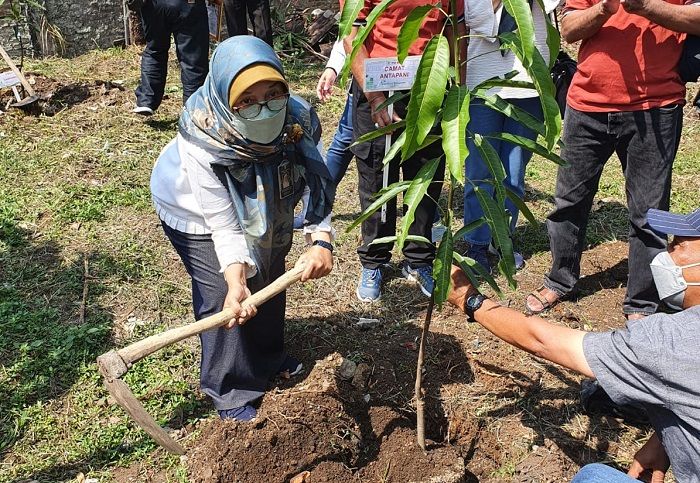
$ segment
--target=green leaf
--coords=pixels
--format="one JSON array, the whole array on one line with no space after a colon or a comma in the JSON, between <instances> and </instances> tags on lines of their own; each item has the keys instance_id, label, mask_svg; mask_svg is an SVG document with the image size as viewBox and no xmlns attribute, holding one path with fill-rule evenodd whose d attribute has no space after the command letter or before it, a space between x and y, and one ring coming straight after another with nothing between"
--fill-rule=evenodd
<instances>
[{"instance_id":1,"label":"green leaf","mask_svg":"<svg viewBox=\"0 0 700 483\"><path fill-rule=\"evenodd\" d=\"M370 245L389 243L394 243L398 237L395 235L389 236L376 239L371 242ZM408 235L406 238L407 241L411 241L425 243L432 243L431 241L424 237L416 235Z\"/></svg>"},{"instance_id":2,"label":"green leaf","mask_svg":"<svg viewBox=\"0 0 700 483\"><path fill-rule=\"evenodd\" d=\"M546 129L543 122L539 120L523 109L507 101L496 95L489 95L480 90L472 94L476 97L483 100L485 105L501 113L510 118L519 122L524 126L543 136L545 135Z\"/></svg>"},{"instance_id":3,"label":"green leaf","mask_svg":"<svg viewBox=\"0 0 700 483\"><path fill-rule=\"evenodd\" d=\"M415 80L411 90L411 94L407 110L406 121L406 141L402 150L402 159L405 160L411 157L417 150L433 127L438 112L442 105L446 88L450 55L448 40L442 35L436 35L428 43L421 58Z\"/></svg>"},{"instance_id":4,"label":"green leaf","mask_svg":"<svg viewBox=\"0 0 700 483\"><path fill-rule=\"evenodd\" d=\"M561 134L561 116L555 96L555 88L550 73L550 69L537 49L534 51L533 55L528 64L525 63L525 56L523 52L522 40L519 36L512 33L505 33L498 36L501 40L501 48L510 48L520 60L534 84L539 96L543 111L545 128L545 137L547 148L551 150L557 143Z\"/></svg>"},{"instance_id":5,"label":"green leaf","mask_svg":"<svg viewBox=\"0 0 700 483\"><path fill-rule=\"evenodd\" d=\"M359 28L357 34L352 43L352 48L350 54L346 56L345 63L341 71L339 84L343 87L346 83L350 72L350 67L355 57L362 47L367 37L373 28L378 19L388 6L397 0L383 0L367 16L365 25ZM352 28L352 22L357 15L357 13L351 22L350 29ZM352 12L347 15L351 16Z\"/></svg>"},{"instance_id":6,"label":"green leaf","mask_svg":"<svg viewBox=\"0 0 700 483\"><path fill-rule=\"evenodd\" d=\"M535 44L535 32L534 25L530 3L526 0L503 0L503 5L507 12L511 14L515 21L517 26L516 34L520 40L523 57L521 62L526 68L532 64L534 55L537 50Z\"/></svg>"},{"instance_id":7,"label":"green leaf","mask_svg":"<svg viewBox=\"0 0 700 483\"><path fill-rule=\"evenodd\" d=\"M353 147L368 141L384 136L404 127L406 123L405 119L391 124L382 128L377 129L361 136L354 142L352 143L350 147Z\"/></svg>"},{"instance_id":8,"label":"green leaf","mask_svg":"<svg viewBox=\"0 0 700 483\"><path fill-rule=\"evenodd\" d=\"M433 291L435 305L441 306L447 299L449 293L451 282L451 269L453 257L453 235L450 229L446 229L442 239L437 249L436 256L433 264L434 292ZM446 226L451 226L451 217L448 212L448 223Z\"/></svg>"},{"instance_id":9,"label":"green leaf","mask_svg":"<svg viewBox=\"0 0 700 483\"><path fill-rule=\"evenodd\" d=\"M507 198L511 200L530 223L534 228L538 228L538 223L536 219L530 210L521 198L513 191L510 188L506 187L506 194Z\"/></svg>"},{"instance_id":10,"label":"green leaf","mask_svg":"<svg viewBox=\"0 0 700 483\"><path fill-rule=\"evenodd\" d=\"M453 85L448 92L442 116L442 146L446 156L446 164L451 175L463 186L465 181L465 161L469 153L466 142L466 130L469 119L470 94L467 86Z\"/></svg>"},{"instance_id":11,"label":"green leaf","mask_svg":"<svg viewBox=\"0 0 700 483\"><path fill-rule=\"evenodd\" d=\"M468 233L472 231L480 226L486 222L484 218L481 217L477 219L464 226L457 231L454 236L455 239L461 239Z\"/></svg>"},{"instance_id":12,"label":"green leaf","mask_svg":"<svg viewBox=\"0 0 700 483\"><path fill-rule=\"evenodd\" d=\"M569 164L559 156L559 155L534 141L528 138L521 136L508 133L501 133L485 136L485 137L492 139L498 139L502 141L511 143L519 146L543 157L561 166L566 166Z\"/></svg>"},{"instance_id":13,"label":"green leaf","mask_svg":"<svg viewBox=\"0 0 700 483\"><path fill-rule=\"evenodd\" d=\"M436 158L426 163L418 172L411 182L404 196L403 202L406 207L401 222L401 229L397 238L397 248L401 250L409 233L409 229L413 223L416 209L423 198L427 193L428 188L433 181L433 178L440 162L440 158Z\"/></svg>"},{"instance_id":14,"label":"green leaf","mask_svg":"<svg viewBox=\"0 0 700 483\"><path fill-rule=\"evenodd\" d=\"M377 199L348 227L346 231L349 232L368 218L384 204L389 201L395 199L398 194L408 189L412 181L401 181L391 185L377 193Z\"/></svg>"},{"instance_id":15,"label":"green leaf","mask_svg":"<svg viewBox=\"0 0 700 483\"><path fill-rule=\"evenodd\" d=\"M375 111L379 111L382 110L388 106L397 102L409 96L410 92L399 91L395 93L383 102L377 106L376 105Z\"/></svg>"},{"instance_id":16,"label":"green leaf","mask_svg":"<svg viewBox=\"0 0 700 483\"><path fill-rule=\"evenodd\" d=\"M339 23L339 39L343 39L350 34L352 27L364 4L364 0L346 0L344 4Z\"/></svg>"},{"instance_id":17,"label":"green leaf","mask_svg":"<svg viewBox=\"0 0 700 483\"><path fill-rule=\"evenodd\" d=\"M513 277L515 273L515 263L508 219L503 204L498 204L489 193L475 186L474 191L483 210L487 223L491 229L492 239L501 256L498 267L508 280L511 286L515 286L515 281Z\"/></svg>"},{"instance_id":18,"label":"green leaf","mask_svg":"<svg viewBox=\"0 0 700 483\"><path fill-rule=\"evenodd\" d=\"M465 272L472 283L477 288L480 282L474 277L474 271L483 280L487 282L492 289L496 292L499 297L503 295L500 289L492 275L486 271L482 265L471 258L463 256L457 252L454 252L454 258L460 267Z\"/></svg>"},{"instance_id":19,"label":"green leaf","mask_svg":"<svg viewBox=\"0 0 700 483\"><path fill-rule=\"evenodd\" d=\"M551 70L558 55L561 47L561 39L560 34L556 26L552 22L551 15L545 13L547 36L547 44L549 52L549 61L548 65ZM536 0L542 12L547 12L543 0ZM556 16L556 9L551 14Z\"/></svg>"},{"instance_id":20,"label":"green leaf","mask_svg":"<svg viewBox=\"0 0 700 483\"><path fill-rule=\"evenodd\" d=\"M503 183L506 177L505 169L501 160L494 147L479 134L474 134L473 137L474 143L481 156L482 159L491 173L494 179L494 185L496 194L496 198L501 206L504 206L505 196L505 190Z\"/></svg>"},{"instance_id":21,"label":"green leaf","mask_svg":"<svg viewBox=\"0 0 700 483\"><path fill-rule=\"evenodd\" d=\"M399 62L403 63L408 54L411 46L418 38L420 29L426 17L432 10L436 8L434 5L425 5L413 8L406 18L399 32L397 39L397 57Z\"/></svg>"},{"instance_id":22,"label":"green leaf","mask_svg":"<svg viewBox=\"0 0 700 483\"><path fill-rule=\"evenodd\" d=\"M406 137L405 129L392 144L389 150L385 155L383 161L384 166L391 161L396 156L403 146L405 142Z\"/></svg>"}]
</instances>

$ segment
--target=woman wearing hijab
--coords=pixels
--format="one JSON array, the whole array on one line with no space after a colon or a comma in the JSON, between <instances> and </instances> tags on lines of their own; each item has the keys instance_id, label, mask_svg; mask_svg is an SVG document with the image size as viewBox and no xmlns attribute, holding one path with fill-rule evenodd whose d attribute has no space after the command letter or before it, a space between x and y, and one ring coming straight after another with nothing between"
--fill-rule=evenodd
<instances>
[{"instance_id":1,"label":"woman wearing hijab","mask_svg":"<svg viewBox=\"0 0 700 483\"><path fill-rule=\"evenodd\" d=\"M222 419L250 420L257 414L253 403L262 396L270 379L285 372L292 375L301 371L301 364L284 351L285 292L256 308L242 309L240 304L246 297L267 285L285 272L285 258L292 245L294 208L306 186L311 194L305 217L304 232L312 245L299 261L305 265L302 280L322 277L330 272L332 265L330 214L336 189L319 150L320 123L311 106L289 92L281 62L269 45L253 36L235 36L221 43L212 56L209 74L204 84L187 102L180 118L178 136L166 146L156 162L151 179L153 201L164 230L191 276L194 313L197 320L214 314L228 306L237 315L226 327L205 332L200 336L202 347L200 384L203 392L210 396Z\"/></svg>"}]
</instances>

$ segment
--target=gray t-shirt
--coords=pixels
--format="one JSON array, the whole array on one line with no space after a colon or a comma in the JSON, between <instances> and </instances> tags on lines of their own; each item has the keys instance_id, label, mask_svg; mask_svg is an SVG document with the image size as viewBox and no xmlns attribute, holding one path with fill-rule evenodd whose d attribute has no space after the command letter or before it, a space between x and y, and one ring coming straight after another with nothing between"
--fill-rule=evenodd
<instances>
[{"instance_id":1,"label":"gray t-shirt","mask_svg":"<svg viewBox=\"0 0 700 483\"><path fill-rule=\"evenodd\" d=\"M700 305L672 315L660 313L628 324L627 328L601 333L587 333L583 341L583 350L588 363L602 387L615 403L641 405L646 409L669 457L674 474L680 483L700 483Z\"/></svg>"}]
</instances>

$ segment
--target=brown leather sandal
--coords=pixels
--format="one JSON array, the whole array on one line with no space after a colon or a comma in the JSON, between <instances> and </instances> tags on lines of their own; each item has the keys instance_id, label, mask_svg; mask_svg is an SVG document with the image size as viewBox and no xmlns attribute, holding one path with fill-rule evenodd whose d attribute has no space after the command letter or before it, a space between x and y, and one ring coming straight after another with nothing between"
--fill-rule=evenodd
<instances>
[{"instance_id":1,"label":"brown leather sandal","mask_svg":"<svg viewBox=\"0 0 700 483\"><path fill-rule=\"evenodd\" d=\"M528 294L525 301L525 309L527 315L534 315L539 314L553 307L561 301L561 296L552 290L543 285ZM542 308L538 310L533 309L528 302L529 297L535 298L542 306ZM553 300L547 299L546 292L550 292L556 296Z\"/></svg>"}]
</instances>

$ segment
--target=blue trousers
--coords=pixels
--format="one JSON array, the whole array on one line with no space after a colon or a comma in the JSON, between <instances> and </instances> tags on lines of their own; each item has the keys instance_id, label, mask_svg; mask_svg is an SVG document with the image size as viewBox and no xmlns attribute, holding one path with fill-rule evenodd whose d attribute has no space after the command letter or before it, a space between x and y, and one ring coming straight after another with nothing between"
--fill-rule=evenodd
<instances>
[{"instance_id":1,"label":"blue trousers","mask_svg":"<svg viewBox=\"0 0 700 483\"><path fill-rule=\"evenodd\" d=\"M571 483L629 483L638 481L628 476L624 473L609 466L598 463L585 465L574 477Z\"/></svg>"},{"instance_id":2,"label":"blue trousers","mask_svg":"<svg viewBox=\"0 0 700 483\"><path fill-rule=\"evenodd\" d=\"M200 372L200 385L203 392L211 397L217 411L239 407L253 402L264 394L270 379L277 374L286 356L284 349L284 325L286 302L286 293L282 292L257 308L259 313L244 325L230 329L220 328L207 331L200 335L202 350ZM211 236L187 234L173 229L163 223L164 232L181 258L192 281L192 293L194 313L197 320L213 315L222 310L228 286L221 272ZM284 252L271 262L270 276L273 280L284 273ZM259 275L247 280L249 288L253 294L264 286Z\"/></svg>"},{"instance_id":3,"label":"blue trousers","mask_svg":"<svg viewBox=\"0 0 700 483\"><path fill-rule=\"evenodd\" d=\"M467 128L470 133L486 136L497 133L508 133L534 140L537 134L520 123L489 107L477 100L470 104L470 121ZM532 156L531 152L511 143L492 139L487 139L502 159L506 174L504 185L522 198L524 194L524 179L526 166ZM469 152L466 162L466 177L481 189L493 195L494 187L487 181L492 180L492 176L475 145L472 136L468 136L467 141ZM474 192L473 186L467 182L464 191L464 221L465 225L483 216L483 211ZM510 103L523 109L538 119L542 119L542 111L539 97L520 99L507 99ZM474 245L488 245L491 241L491 232L488 225L484 224L464 236L466 241ZM519 209L507 198L506 207L511 216L511 232L517 224Z\"/></svg>"},{"instance_id":4,"label":"blue trousers","mask_svg":"<svg viewBox=\"0 0 700 483\"><path fill-rule=\"evenodd\" d=\"M339 184L346 172L350 162L354 156L349 147L353 141L352 108L353 99L352 94L348 94L343 113L341 117L335 134L327 152L326 159L326 163L336 185Z\"/></svg>"}]
</instances>

